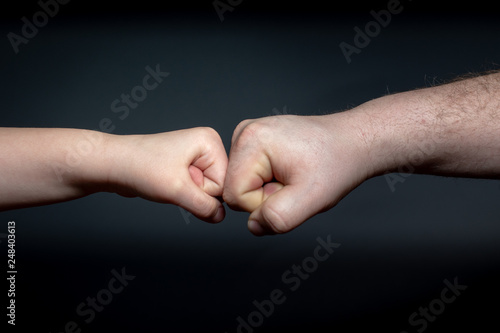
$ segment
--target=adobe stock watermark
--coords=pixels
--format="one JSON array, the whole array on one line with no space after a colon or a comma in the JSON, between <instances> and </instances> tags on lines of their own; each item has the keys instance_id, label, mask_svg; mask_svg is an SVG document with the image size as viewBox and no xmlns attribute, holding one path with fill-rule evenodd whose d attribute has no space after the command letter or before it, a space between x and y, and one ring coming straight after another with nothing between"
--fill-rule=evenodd
<instances>
[{"instance_id":1,"label":"adobe stock watermark","mask_svg":"<svg viewBox=\"0 0 500 333\"><path fill-rule=\"evenodd\" d=\"M419 333L423 333L428 327L428 325L436 320L438 316L444 312L447 305L453 303L462 292L467 289L467 285L459 285L457 277L454 277L453 283L446 279L443 282L445 286L441 291L440 296L430 301L428 305L424 307L419 307L418 311L413 312L409 317L407 322ZM407 331L402 331L399 333L410 333Z\"/></svg>"},{"instance_id":2,"label":"adobe stock watermark","mask_svg":"<svg viewBox=\"0 0 500 333\"><path fill-rule=\"evenodd\" d=\"M115 122L110 117L104 117L98 121L98 129L83 131L82 139L75 146L66 148L66 151L64 163L53 162L52 167L59 181L62 182L64 173L73 172L74 168L78 167L99 145L103 140L103 133L112 133L116 128ZM170 74L169 72L162 72L160 68L160 64L156 64L154 69L148 65L145 68L146 74L142 79L141 83L133 87L129 93L122 93L119 98L112 101L110 105L110 111L116 114L120 121L125 120L130 114L131 110L135 109L147 98L148 93L156 89Z\"/></svg>"},{"instance_id":3,"label":"adobe stock watermark","mask_svg":"<svg viewBox=\"0 0 500 333\"><path fill-rule=\"evenodd\" d=\"M184 209L179 206L177 206L181 214L183 219L187 226L188 225L190 224L190 217L194 215L193 214Z\"/></svg>"},{"instance_id":4,"label":"adobe stock watermark","mask_svg":"<svg viewBox=\"0 0 500 333\"><path fill-rule=\"evenodd\" d=\"M177 206L180 213L182 217L184 222L188 225L191 223L191 217L194 215L180 206ZM288 115L291 110L287 108L286 104L281 110L276 107L273 107L271 111L273 116L274 115Z\"/></svg>"},{"instance_id":5,"label":"adobe stock watermark","mask_svg":"<svg viewBox=\"0 0 500 333\"><path fill-rule=\"evenodd\" d=\"M34 13L30 21L25 15L21 19L23 24L19 34L10 31L7 36L15 54L19 54L19 48L21 44L25 45L37 35L40 29L44 27L48 24L49 18L53 18L59 13L60 5L67 5L71 0L40 0L38 3L40 10Z\"/></svg>"},{"instance_id":6,"label":"adobe stock watermark","mask_svg":"<svg viewBox=\"0 0 500 333\"><path fill-rule=\"evenodd\" d=\"M128 286L130 281L134 280L136 276L127 274L124 266L119 273L115 268L111 270L112 277L104 288L98 291L95 296L89 296L84 301L77 305L75 311L78 316L83 322L78 323L77 321L68 321L59 332L62 333L81 333L83 323L88 324L92 323L96 317L97 313L101 313L106 307L110 305L114 298L114 297L123 292L124 288Z\"/></svg>"},{"instance_id":7,"label":"adobe stock watermark","mask_svg":"<svg viewBox=\"0 0 500 333\"><path fill-rule=\"evenodd\" d=\"M363 30L356 25L354 28L355 35L351 44L344 41L339 44L341 50L344 57L349 65L352 61L353 54L358 54L369 45L373 38L375 38L381 33L382 29L387 27L391 22L393 15L397 15L403 11L403 7L399 0L389 0L387 4L387 9L383 9L377 12L373 10L370 11L370 15L375 19L366 23Z\"/></svg>"},{"instance_id":8,"label":"adobe stock watermark","mask_svg":"<svg viewBox=\"0 0 500 333\"><path fill-rule=\"evenodd\" d=\"M121 114L117 117L121 120L125 120L130 114L130 109L136 109L142 101L143 102L147 97L149 92L154 90L171 74L168 72L162 72L160 68L160 64L156 64L155 70L149 66L145 66L145 70L148 74L143 77L141 84L135 86L131 89L130 94L122 93L119 98L113 100L110 106L112 112ZM110 132L114 131L115 127L111 119L107 118L103 118L99 123L99 127L102 131L110 133Z\"/></svg>"},{"instance_id":9,"label":"adobe stock watermark","mask_svg":"<svg viewBox=\"0 0 500 333\"><path fill-rule=\"evenodd\" d=\"M292 111L288 109L286 105L284 106L283 106L282 110L277 109L279 108L274 107L272 110L272 114L275 115L287 115L289 114L288 111Z\"/></svg>"},{"instance_id":10,"label":"adobe stock watermark","mask_svg":"<svg viewBox=\"0 0 500 333\"><path fill-rule=\"evenodd\" d=\"M229 11L229 12L233 12L235 8L236 7L240 5L243 1L244 0L214 0L212 4L221 22L222 23L225 19L224 14Z\"/></svg>"},{"instance_id":11,"label":"adobe stock watermark","mask_svg":"<svg viewBox=\"0 0 500 333\"><path fill-rule=\"evenodd\" d=\"M427 160L429 160L439 147L442 147L445 142L446 144L446 136L442 133L438 131L420 131L415 134L417 136L412 140L416 145L415 149L409 154L407 162L403 165L400 165L395 172L383 174L385 179L391 192L395 192L397 183L404 183L411 175L415 173L416 169ZM445 124L453 124L461 121L460 115L452 110L448 110L442 112L438 117L440 123ZM454 146L446 145L445 143L446 153L453 155L461 148L458 145Z\"/></svg>"},{"instance_id":12,"label":"adobe stock watermark","mask_svg":"<svg viewBox=\"0 0 500 333\"><path fill-rule=\"evenodd\" d=\"M318 236L316 239L317 244L313 251L313 254L303 259L300 264L295 264L281 274L281 282L286 286L283 288L277 288L270 291L268 298L261 301L253 300L252 304L255 309L245 316L238 316L236 319L237 322L236 333L252 333L264 324L265 319L273 315L277 307L285 303L290 293L298 290L303 283L310 278L313 273L317 271L320 263L328 260L333 253L342 244L332 242L330 234L324 239Z\"/></svg>"}]
</instances>

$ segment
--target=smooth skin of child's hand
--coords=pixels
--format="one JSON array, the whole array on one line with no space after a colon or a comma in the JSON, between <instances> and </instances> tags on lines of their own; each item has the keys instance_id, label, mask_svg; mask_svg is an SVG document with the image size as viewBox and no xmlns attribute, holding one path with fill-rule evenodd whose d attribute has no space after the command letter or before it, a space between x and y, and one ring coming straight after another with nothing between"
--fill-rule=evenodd
<instances>
[{"instance_id":1,"label":"smooth skin of child's hand","mask_svg":"<svg viewBox=\"0 0 500 333\"><path fill-rule=\"evenodd\" d=\"M223 220L225 213L222 203L218 198L222 196L222 192L227 165L227 155L219 135L216 131L210 128L201 127L162 133L145 135L114 135L86 130L50 128L0 128L0 210L42 205L75 199L97 192L114 192L126 197L139 197L156 202L173 204L181 206L202 220L215 223Z\"/></svg>"}]
</instances>

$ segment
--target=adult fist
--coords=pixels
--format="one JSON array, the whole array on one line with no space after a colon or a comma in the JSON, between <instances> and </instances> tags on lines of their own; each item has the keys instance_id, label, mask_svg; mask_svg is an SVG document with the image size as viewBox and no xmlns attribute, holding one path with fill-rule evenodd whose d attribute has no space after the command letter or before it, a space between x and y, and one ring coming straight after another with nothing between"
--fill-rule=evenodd
<instances>
[{"instance_id":1,"label":"adult fist","mask_svg":"<svg viewBox=\"0 0 500 333\"><path fill-rule=\"evenodd\" d=\"M223 187L227 165L227 155L219 135L216 131L210 128L193 128L156 134L144 135L113 136L109 145L113 149L108 149L113 156L109 174L110 183L114 184L114 192L127 197L138 196L152 201L175 204L184 208L200 219L209 222L219 222L223 220L225 213L223 206L218 197L222 196Z\"/></svg>"},{"instance_id":2,"label":"adult fist","mask_svg":"<svg viewBox=\"0 0 500 333\"><path fill-rule=\"evenodd\" d=\"M236 128L233 135L228 167L223 195L224 200L232 209L250 212L248 227L251 232L256 235L283 233L290 231L311 217L334 206L349 192L372 174L371 165L366 142L363 137L363 132L351 124L359 124L355 114L339 113L325 116L301 116L283 115L243 121Z\"/></svg>"}]
</instances>

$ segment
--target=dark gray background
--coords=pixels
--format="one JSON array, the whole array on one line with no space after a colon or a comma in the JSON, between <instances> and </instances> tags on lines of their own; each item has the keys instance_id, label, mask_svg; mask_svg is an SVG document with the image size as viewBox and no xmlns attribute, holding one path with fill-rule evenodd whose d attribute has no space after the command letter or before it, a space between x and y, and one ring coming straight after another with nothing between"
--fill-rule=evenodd
<instances>
[{"instance_id":1,"label":"dark gray background","mask_svg":"<svg viewBox=\"0 0 500 333\"><path fill-rule=\"evenodd\" d=\"M208 225L191 216L186 221L178 207L101 193L71 202L0 213L0 233L7 233L7 221L17 221L17 331L35 328L41 332L61 332L68 321L76 321L84 332L236 332L238 315L246 318L255 308L252 302L269 298L270 291L277 288L284 290L287 298L255 332L351 332L381 330L386 332L417 331L408 322L408 316L440 295L445 278L469 286L425 331L446 332L459 328L480 330L496 322L500 255L500 182L492 180L477 180L411 175L392 192L383 176L369 180L346 197L336 208L317 216L289 234L257 239L246 230L247 214L229 211L222 224ZM220 21L210 1L158 7L147 1L107 8L97 2L73 2L60 7L60 11L16 56L6 36L0 44L1 126L97 128L101 118L111 118L118 134L153 133L206 125L219 131L228 152L233 128L243 119L273 115L276 110L297 114L324 114L346 109L385 94L426 86L471 72L496 68L500 50L498 17L486 14L487 7L429 7L417 2L402 2L404 10L347 65L338 43L353 43L355 25L362 28L372 19L369 11L385 9L387 2L341 4L330 11L325 5L309 4L296 5L245 1ZM110 108L111 102L142 82L146 66L157 66L171 75L122 121ZM113 268L137 276L89 325L75 311L77 305L107 286ZM342 246L292 293L280 278L284 272L313 254L317 237L328 237ZM35 1L6 11L1 26L3 35L20 32L22 15L30 17L40 9ZM2 248L2 274L6 271L7 249L3 240Z\"/></svg>"}]
</instances>

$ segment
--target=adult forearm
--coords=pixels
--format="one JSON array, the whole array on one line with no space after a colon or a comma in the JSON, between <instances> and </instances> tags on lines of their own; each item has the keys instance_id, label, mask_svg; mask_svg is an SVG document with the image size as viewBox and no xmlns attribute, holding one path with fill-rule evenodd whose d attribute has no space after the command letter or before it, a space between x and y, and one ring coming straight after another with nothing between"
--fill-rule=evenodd
<instances>
[{"instance_id":1,"label":"adult forearm","mask_svg":"<svg viewBox=\"0 0 500 333\"><path fill-rule=\"evenodd\" d=\"M285 115L246 120L240 123L234 131L224 191L224 199L231 208L250 212L248 227L255 236L288 232L316 214L334 207L342 198L368 178L390 172L410 172L456 176L500 178L500 74L494 74L435 87L385 96L365 103L353 109L324 116L297 116Z\"/></svg>"},{"instance_id":2,"label":"adult forearm","mask_svg":"<svg viewBox=\"0 0 500 333\"><path fill-rule=\"evenodd\" d=\"M372 175L390 172L406 172L465 177L500 178L500 72L438 86L385 96L366 103L353 110L363 118L365 123L363 127L364 138L370 147L369 152L373 165Z\"/></svg>"}]
</instances>

